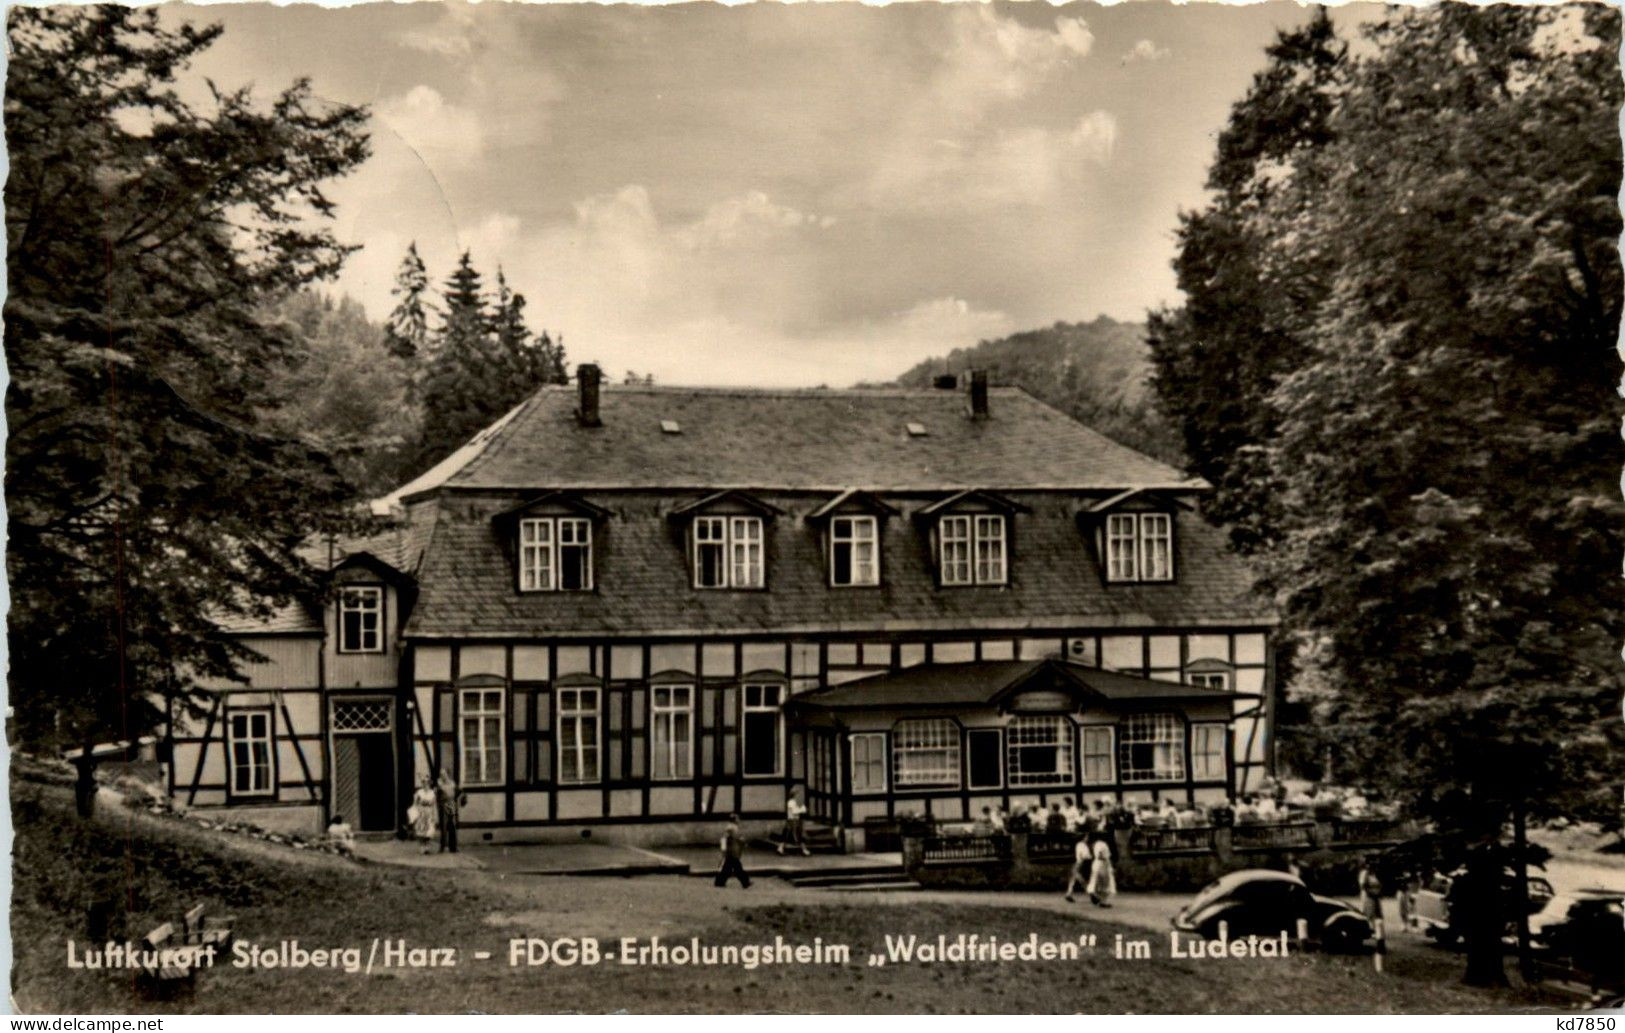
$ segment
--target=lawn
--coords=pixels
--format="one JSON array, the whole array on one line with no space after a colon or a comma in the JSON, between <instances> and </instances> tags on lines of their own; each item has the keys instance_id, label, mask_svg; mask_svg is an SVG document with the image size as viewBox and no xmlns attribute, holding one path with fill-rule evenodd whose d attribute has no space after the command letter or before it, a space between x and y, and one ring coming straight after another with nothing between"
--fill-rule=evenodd
<instances>
[{"instance_id":1,"label":"lawn","mask_svg":"<svg viewBox=\"0 0 1625 1033\"><path fill-rule=\"evenodd\" d=\"M886 902L758 880L751 890L716 890L703 880L673 876L615 879L548 878L385 868L220 835L145 815L109 812L90 825L74 819L67 791L22 782L14 785L13 1000L24 1013L89 1013L136 1011L257 1012L1000 1012L1501 1012L1542 1007L1538 999L1459 988L1460 961L1440 954L1393 957L1387 975L1376 976L1369 960L1319 957L1208 961L1169 959L1166 937L1065 913L949 902ZM111 894L118 898L132 939L195 903L236 916L237 938L265 947L296 938L304 949L356 946L364 959L374 938L457 950L455 968L401 968L354 974L331 970L216 967L201 974L194 991L171 1003L144 1001L129 976L66 967L68 939L83 941L85 903ZM773 943L850 944L851 960L843 965L673 966L509 967L510 937L598 937L606 954L622 936L725 945ZM1071 941L1093 934L1099 947L1077 960L868 965L887 935L953 939L962 933L1007 941ZM1114 960L1110 946L1116 935L1152 941L1152 959ZM473 950L491 951L491 960L473 961Z\"/></svg>"}]
</instances>

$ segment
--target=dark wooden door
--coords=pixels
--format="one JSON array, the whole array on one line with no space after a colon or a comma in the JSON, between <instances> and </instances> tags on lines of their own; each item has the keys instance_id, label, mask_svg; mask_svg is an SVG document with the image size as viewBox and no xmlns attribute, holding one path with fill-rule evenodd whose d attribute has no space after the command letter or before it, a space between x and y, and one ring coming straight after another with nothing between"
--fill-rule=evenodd
<instances>
[{"instance_id":1,"label":"dark wooden door","mask_svg":"<svg viewBox=\"0 0 1625 1033\"><path fill-rule=\"evenodd\" d=\"M394 743L392 734L380 732L337 736L334 741L334 814L342 815L357 831L394 831L396 827L396 780Z\"/></svg>"}]
</instances>

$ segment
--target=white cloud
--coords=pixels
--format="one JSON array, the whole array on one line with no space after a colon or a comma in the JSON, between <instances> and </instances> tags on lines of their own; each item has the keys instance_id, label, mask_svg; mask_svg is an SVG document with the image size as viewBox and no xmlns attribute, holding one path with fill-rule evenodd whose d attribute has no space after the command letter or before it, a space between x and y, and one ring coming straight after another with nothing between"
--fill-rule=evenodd
<instances>
[{"instance_id":1,"label":"white cloud","mask_svg":"<svg viewBox=\"0 0 1625 1033\"><path fill-rule=\"evenodd\" d=\"M404 95L385 99L376 106L373 117L400 137L432 169L443 166L464 167L478 162L485 147L485 135L475 112L448 102L433 87L419 84Z\"/></svg>"},{"instance_id":2,"label":"white cloud","mask_svg":"<svg viewBox=\"0 0 1625 1033\"><path fill-rule=\"evenodd\" d=\"M1087 113L1069 128L1054 130L1041 127L1002 129L980 134L968 142L937 139L913 150L895 149L878 167L867 188L870 203L915 210L954 213L1065 203L1067 193L1076 187L1091 167L1106 165L1113 157L1119 128L1114 114L1101 110Z\"/></svg>"},{"instance_id":3,"label":"white cloud","mask_svg":"<svg viewBox=\"0 0 1625 1033\"><path fill-rule=\"evenodd\" d=\"M1141 39L1129 50L1124 53L1122 60L1124 64L1139 61L1157 61L1169 57L1171 53L1169 49L1157 46L1151 39Z\"/></svg>"},{"instance_id":4,"label":"white cloud","mask_svg":"<svg viewBox=\"0 0 1625 1033\"><path fill-rule=\"evenodd\" d=\"M1053 30L1029 27L1016 20L999 16L990 6L968 5L954 9L951 24L951 40L928 92L930 104L972 121L984 115L994 103L1026 96L1068 62L1088 55L1095 39L1082 18L1057 18Z\"/></svg>"},{"instance_id":5,"label":"white cloud","mask_svg":"<svg viewBox=\"0 0 1625 1033\"><path fill-rule=\"evenodd\" d=\"M1087 56L1091 51L1094 41L1094 37L1085 20L1081 18L1062 18L1057 20L1057 31L1063 45L1080 56Z\"/></svg>"}]
</instances>

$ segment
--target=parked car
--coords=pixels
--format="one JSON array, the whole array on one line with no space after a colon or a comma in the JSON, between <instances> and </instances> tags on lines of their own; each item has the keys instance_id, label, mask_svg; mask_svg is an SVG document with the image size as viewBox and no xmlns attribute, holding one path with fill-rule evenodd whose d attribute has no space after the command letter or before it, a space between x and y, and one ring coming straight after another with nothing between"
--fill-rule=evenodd
<instances>
[{"instance_id":1,"label":"parked car","mask_svg":"<svg viewBox=\"0 0 1625 1033\"><path fill-rule=\"evenodd\" d=\"M1174 928L1212 939L1219 935L1220 922L1225 922L1230 939L1251 934L1276 935L1283 931L1295 935L1299 919L1306 921L1308 938L1326 951L1353 952L1367 948L1375 938L1374 925L1356 908L1340 900L1313 894L1298 876L1272 870L1254 869L1229 873L1200 891L1173 919Z\"/></svg>"},{"instance_id":2,"label":"parked car","mask_svg":"<svg viewBox=\"0 0 1625 1033\"><path fill-rule=\"evenodd\" d=\"M1571 981L1583 984L1594 993L1607 997L1625 993L1625 905L1619 893L1600 890L1583 890L1553 898L1544 910L1530 919L1531 939L1540 959Z\"/></svg>"},{"instance_id":3,"label":"parked car","mask_svg":"<svg viewBox=\"0 0 1625 1033\"><path fill-rule=\"evenodd\" d=\"M1412 924L1426 935L1444 945L1453 945L1461 940L1464 934L1460 913L1452 914L1451 890L1465 871L1459 868L1447 875L1437 874L1425 881L1415 896L1412 908ZM1541 912L1555 896L1552 885L1542 876L1528 875L1528 914L1532 916ZM1505 868L1502 879L1502 894L1509 899L1516 898L1516 874L1511 868ZM1507 935L1516 936L1516 918L1508 920Z\"/></svg>"}]
</instances>

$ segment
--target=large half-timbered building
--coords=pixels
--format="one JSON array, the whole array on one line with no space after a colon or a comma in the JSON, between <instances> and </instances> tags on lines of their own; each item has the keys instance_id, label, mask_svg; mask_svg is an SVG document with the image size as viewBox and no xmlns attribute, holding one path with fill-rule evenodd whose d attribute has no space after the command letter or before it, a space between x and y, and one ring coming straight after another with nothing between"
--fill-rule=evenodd
<instances>
[{"instance_id":1,"label":"large half-timbered building","mask_svg":"<svg viewBox=\"0 0 1625 1033\"><path fill-rule=\"evenodd\" d=\"M734 810L751 820L781 815L787 791L802 790L816 818L847 829L903 812L962 819L988 805L1080 798L1216 800L1258 784L1269 756L1272 616L1218 532L1199 517L1203 484L1101 436L1017 389L990 388L980 375L955 388L791 391L600 386L596 368L582 366L575 388L547 387L388 501L399 526L379 539L328 545L329 595L256 624L223 625L265 657L246 671L247 684L220 683L210 714L174 722L170 781L178 803L232 810L262 824L313 827L337 810L367 832L397 828L416 778L448 768L470 797L462 817L473 838L544 839L585 831L651 841L693 839Z\"/></svg>"}]
</instances>

